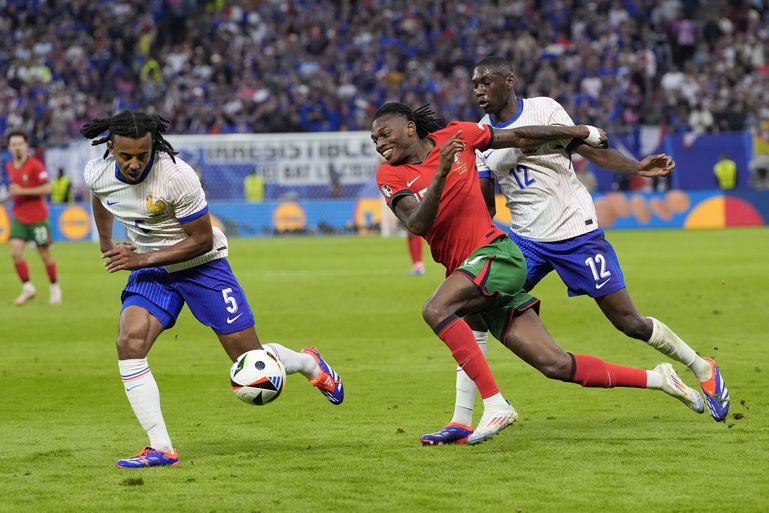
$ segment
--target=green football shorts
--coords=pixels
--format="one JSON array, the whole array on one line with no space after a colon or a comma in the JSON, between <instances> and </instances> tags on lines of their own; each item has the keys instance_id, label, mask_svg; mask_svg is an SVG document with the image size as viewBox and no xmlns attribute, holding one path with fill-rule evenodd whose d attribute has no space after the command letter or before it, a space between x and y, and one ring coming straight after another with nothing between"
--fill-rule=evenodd
<instances>
[{"instance_id":1,"label":"green football shorts","mask_svg":"<svg viewBox=\"0 0 769 513\"><path fill-rule=\"evenodd\" d=\"M50 223L48 218L38 223L25 224L14 218L11 223L9 238L17 238L26 241L33 241L38 246L45 247L51 244L51 230Z\"/></svg>"},{"instance_id":2,"label":"green football shorts","mask_svg":"<svg viewBox=\"0 0 769 513\"><path fill-rule=\"evenodd\" d=\"M494 337L502 342L514 316L532 307L538 312L540 301L523 290L527 274L526 262L520 250L515 243L506 237L501 237L490 243L477 248L454 272L464 274L480 288L484 295L495 299L493 306L480 313Z\"/></svg>"}]
</instances>

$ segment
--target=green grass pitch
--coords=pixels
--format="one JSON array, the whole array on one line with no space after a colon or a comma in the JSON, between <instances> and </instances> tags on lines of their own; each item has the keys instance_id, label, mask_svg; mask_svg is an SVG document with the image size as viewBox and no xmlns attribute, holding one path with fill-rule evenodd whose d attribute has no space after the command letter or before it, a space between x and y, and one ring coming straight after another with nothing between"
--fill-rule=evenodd
<instances>
[{"instance_id":1,"label":"green grass pitch","mask_svg":"<svg viewBox=\"0 0 769 513\"><path fill-rule=\"evenodd\" d=\"M277 341L297 349L306 344L316 345L345 379L346 403L333 407L300 376L290 376L281 399L261 408L239 403L228 387L229 362L214 336L185 310L176 327L161 336L149 358L160 388L166 422L181 458L181 466L133 471L113 468L113 460L137 453L146 440L128 405L118 375L114 346L121 289L128 274L108 275L101 267L96 245L56 244L65 304L49 307L43 270L37 255L27 250L33 280L43 294L21 309L10 304L20 288L5 247L1 250L0 361L0 512L48 511L339 512L451 511L506 512L761 512L769 509L769 343L769 229L737 229L719 231L615 231L608 234L618 252L632 297L642 313L662 319L700 352L718 358L734 402L727 423L717 424L706 414L698 415L660 392L632 389L595 390L548 380L490 340L489 358L503 392L519 410L520 421L487 443L477 446L420 447L418 437L450 419L454 395L454 365L449 352L422 321L419 308L442 278L442 270L432 263L425 277L410 277L405 240L372 238L305 238L232 241L230 261L249 298L262 342ZM568 298L556 276L549 276L534 292L543 300L542 317L551 334L568 350L594 354L613 362L650 368L665 359L653 350L614 331L589 298ZM693 376L676 363L680 375L693 386Z\"/></svg>"}]
</instances>

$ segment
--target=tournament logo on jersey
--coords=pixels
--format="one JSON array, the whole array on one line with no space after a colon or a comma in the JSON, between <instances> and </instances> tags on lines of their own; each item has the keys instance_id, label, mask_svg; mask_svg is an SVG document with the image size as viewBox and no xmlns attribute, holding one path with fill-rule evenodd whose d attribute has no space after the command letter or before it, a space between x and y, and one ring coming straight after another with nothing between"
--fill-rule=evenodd
<instances>
[{"instance_id":1,"label":"tournament logo on jersey","mask_svg":"<svg viewBox=\"0 0 769 513\"><path fill-rule=\"evenodd\" d=\"M159 198L155 199L152 195L148 195L146 199L146 205L149 212L151 216L156 216L161 214L167 209L167 205L164 200Z\"/></svg>"},{"instance_id":2,"label":"tournament logo on jersey","mask_svg":"<svg viewBox=\"0 0 769 513\"><path fill-rule=\"evenodd\" d=\"M459 155L458 153L454 155L454 163L453 170L457 172L457 173L461 175L465 173L467 171L467 167L466 163L460 160Z\"/></svg>"},{"instance_id":3,"label":"tournament logo on jersey","mask_svg":"<svg viewBox=\"0 0 769 513\"><path fill-rule=\"evenodd\" d=\"M392 195L392 191L390 187L387 185L382 185L381 188L382 193L385 197L389 199Z\"/></svg>"}]
</instances>

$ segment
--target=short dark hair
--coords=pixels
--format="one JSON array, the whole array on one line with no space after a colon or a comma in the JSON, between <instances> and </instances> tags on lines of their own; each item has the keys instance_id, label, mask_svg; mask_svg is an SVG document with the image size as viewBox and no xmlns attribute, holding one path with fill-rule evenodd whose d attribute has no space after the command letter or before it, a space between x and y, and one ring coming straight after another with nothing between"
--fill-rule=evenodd
<instances>
[{"instance_id":1,"label":"short dark hair","mask_svg":"<svg viewBox=\"0 0 769 513\"><path fill-rule=\"evenodd\" d=\"M445 122L430 109L429 104L424 105L415 110L400 102L390 102L381 106L374 115L374 120L388 114L397 114L403 116L408 120L414 122L419 137L424 138L431 133L445 127Z\"/></svg>"},{"instance_id":2,"label":"short dark hair","mask_svg":"<svg viewBox=\"0 0 769 513\"><path fill-rule=\"evenodd\" d=\"M107 131L107 136L92 141L92 145L96 146L113 140L113 136L117 135L137 139L143 137L148 133L152 135L153 151L161 151L167 153L175 163L174 157L177 153L162 134L167 132L169 121L156 114L151 115L140 111L124 111L109 118L97 118L85 124L79 132L88 139L93 139ZM104 158L108 155L110 151L105 151Z\"/></svg>"},{"instance_id":3,"label":"short dark hair","mask_svg":"<svg viewBox=\"0 0 769 513\"><path fill-rule=\"evenodd\" d=\"M11 130L13 131L8 132L6 138L7 143L10 143L10 139L13 137L18 136L23 138L25 142L28 142L28 138L27 133L21 130Z\"/></svg>"},{"instance_id":4,"label":"short dark hair","mask_svg":"<svg viewBox=\"0 0 769 513\"><path fill-rule=\"evenodd\" d=\"M506 76L510 75L514 77L514 69L511 63L507 59L496 56L488 56L478 62L475 67L488 67Z\"/></svg>"}]
</instances>

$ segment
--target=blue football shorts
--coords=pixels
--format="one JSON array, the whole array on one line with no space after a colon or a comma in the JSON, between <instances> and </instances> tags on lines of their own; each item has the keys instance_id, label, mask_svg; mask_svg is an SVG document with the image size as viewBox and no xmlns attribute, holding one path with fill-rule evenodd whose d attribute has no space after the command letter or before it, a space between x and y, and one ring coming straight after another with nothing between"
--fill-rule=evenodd
<instances>
[{"instance_id":1,"label":"blue football shorts","mask_svg":"<svg viewBox=\"0 0 769 513\"><path fill-rule=\"evenodd\" d=\"M186 302L194 316L203 324L210 327L218 334L228 334L252 327L255 323L253 314L244 294L225 257L192 268L170 273L161 267L144 268L131 272L126 285L121 295L122 309L132 306L138 306L144 308L161 321L165 329L171 328L175 323L182 308Z\"/></svg>"},{"instance_id":2,"label":"blue football shorts","mask_svg":"<svg viewBox=\"0 0 769 513\"><path fill-rule=\"evenodd\" d=\"M567 240L552 242L539 242L521 237L511 231L508 236L517 244L524 256L527 263L527 282L533 287L554 269L568 288L568 296L587 295L596 299L626 287L624 277L616 254L610 243L606 240L604 231L599 228L591 232Z\"/></svg>"}]
</instances>

